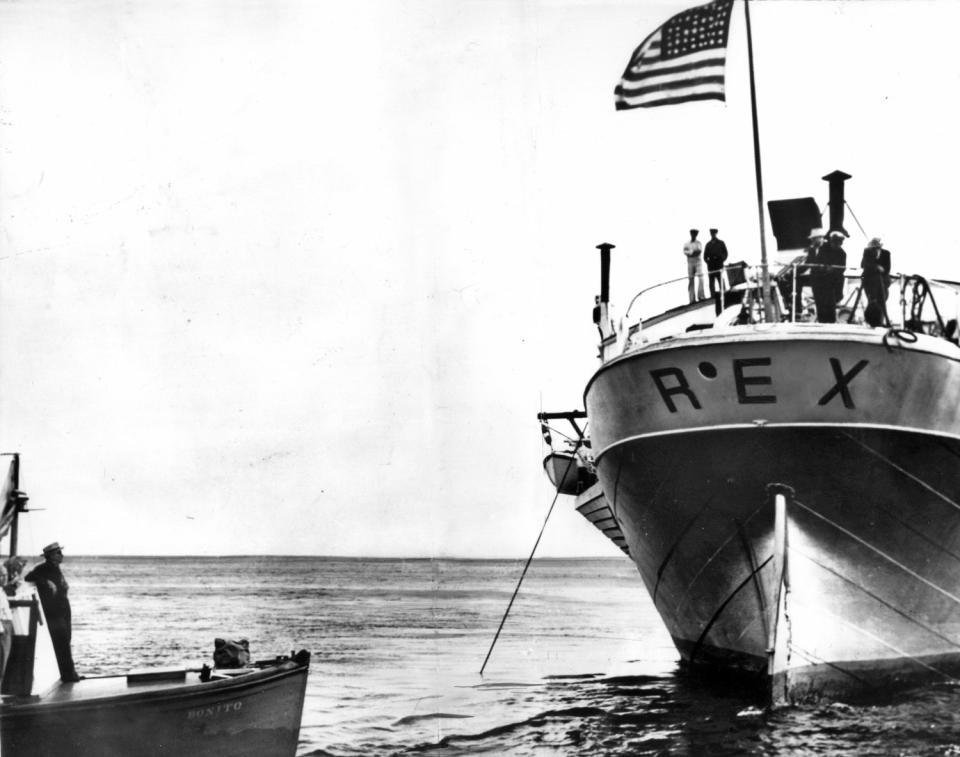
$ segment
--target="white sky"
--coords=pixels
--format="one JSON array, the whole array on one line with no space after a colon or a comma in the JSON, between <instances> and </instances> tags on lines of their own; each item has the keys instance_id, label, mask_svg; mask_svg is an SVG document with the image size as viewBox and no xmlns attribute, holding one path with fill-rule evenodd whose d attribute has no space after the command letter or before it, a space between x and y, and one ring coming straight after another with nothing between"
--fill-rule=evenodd
<instances>
[{"instance_id":1,"label":"white sky","mask_svg":"<svg viewBox=\"0 0 960 757\"><path fill-rule=\"evenodd\" d=\"M726 101L615 113L612 92L635 46L668 17L696 2L481 0L266 1L40 1L0 3L0 437L3 449L23 452L23 484L39 511L23 520L24 551L57 539L73 554L304 554L526 557L553 496L542 471L537 411L582 408L582 390L595 366L596 331L590 317L599 277L595 244L613 241L613 300L623 308L637 289L686 272L681 250L688 228L718 225L734 259L760 260L742 2L733 9ZM955 53L960 3L943 1L781 2L751 4L766 199L827 195L821 176L837 168L853 174L846 196L868 236L882 234L899 271L958 279L953 181L960 171L955 113L960 71ZM561 499L541 545L541 555L620 554ZM866 241L848 216L853 258Z\"/></svg>"}]
</instances>

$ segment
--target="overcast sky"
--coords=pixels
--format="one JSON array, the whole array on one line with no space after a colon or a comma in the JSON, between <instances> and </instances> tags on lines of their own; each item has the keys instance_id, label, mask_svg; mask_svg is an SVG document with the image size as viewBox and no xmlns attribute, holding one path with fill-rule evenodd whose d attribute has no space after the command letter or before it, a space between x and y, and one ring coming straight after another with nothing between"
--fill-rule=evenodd
<instances>
[{"instance_id":1,"label":"overcast sky","mask_svg":"<svg viewBox=\"0 0 960 757\"><path fill-rule=\"evenodd\" d=\"M613 300L622 308L641 287L686 273L681 249L689 227L719 226L734 259L760 260L742 2L733 8L726 101L615 113L612 92L636 44L688 2L499 0L39 1L0 3L0 434L3 450L23 453L23 486L37 509L21 526L24 552L58 539L74 554L298 554L526 557L554 495L544 477L537 411L576 409L597 360L591 311L599 280L596 243L613 242ZM766 200L807 195L826 203L825 174L837 168L853 174L846 196L867 236L883 235L897 270L958 279L956 209L959 3L946 1L782 2L751 3ZM563 498L546 529L542 555L619 555ZM867 238L851 223L850 249L860 250Z\"/></svg>"}]
</instances>

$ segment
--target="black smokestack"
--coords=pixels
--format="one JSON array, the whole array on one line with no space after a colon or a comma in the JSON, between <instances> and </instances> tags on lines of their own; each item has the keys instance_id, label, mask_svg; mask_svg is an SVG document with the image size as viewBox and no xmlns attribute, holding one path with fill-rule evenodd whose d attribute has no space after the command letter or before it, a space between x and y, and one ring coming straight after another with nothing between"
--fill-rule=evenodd
<instances>
[{"instance_id":1,"label":"black smokestack","mask_svg":"<svg viewBox=\"0 0 960 757\"><path fill-rule=\"evenodd\" d=\"M608 243L603 243L596 246L601 251L601 280L600 303L609 303L609 292L610 260L611 262L610 251L616 246Z\"/></svg>"},{"instance_id":2,"label":"black smokestack","mask_svg":"<svg viewBox=\"0 0 960 757\"><path fill-rule=\"evenodd\" d=\"M852 176L837 170L821 178L829 183L829 230L838 230L849 236L843 225L845 208L844 189L844 182Z\"/></svg>"}]
</instances>

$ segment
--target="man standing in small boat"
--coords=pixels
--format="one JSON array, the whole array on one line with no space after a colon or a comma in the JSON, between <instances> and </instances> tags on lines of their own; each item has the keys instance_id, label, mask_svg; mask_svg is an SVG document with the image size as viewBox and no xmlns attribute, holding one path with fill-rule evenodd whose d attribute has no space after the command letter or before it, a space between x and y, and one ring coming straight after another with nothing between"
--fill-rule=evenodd
<instances>
[{"instance_id":1,"label":"man standing in small boat","mask_svg":"<svg viewBox=\"0 0 960 757\"><path fill-rule=\"evenodd\" d=\"M688 279L688 290L689 300L691 304L704 299L704 292L702 276L702 245L697 239L698 229L690 229L690 240L684 244L683 251L687 259ZM695 296L695 280L696 282L696 299Z\"/></svg>"},{"instance_id":2,"label":"man standing in small boat","mask_svg":"<svg viewBox=\"0 0 960 757\"><path fill-rule=\"evenodd\" d=\"M34 583L38 592L55 652L61 678L65 682L75 682L79 680L74 664L71 648L72 626L72 616L68 593L69 587L59 567L63 560L63 553L60 544L55 542L43 548L44 562L38 565L24 577L24 580Z\"/></svg>"}]
</instances>

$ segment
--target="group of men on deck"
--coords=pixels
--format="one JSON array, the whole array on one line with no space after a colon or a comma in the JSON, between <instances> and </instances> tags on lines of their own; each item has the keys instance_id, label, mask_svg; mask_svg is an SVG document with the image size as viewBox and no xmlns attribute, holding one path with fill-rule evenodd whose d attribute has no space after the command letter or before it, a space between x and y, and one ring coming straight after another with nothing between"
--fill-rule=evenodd
<instances>
[{"instance_id":1,"label":"group of men on deck","mask_svg":"<svg viewBox=\"0 0 960 757\"><path fill-rule=\"evenodd\" d=\"M690 229L690 239L684 246L684 254L687 258L688 280L688 293L690 304L704 299L704 294L702 278L702 261L707 263L710 296L717 302L718 314L720 310L720 298L722 286L720 278L729 253L725 244L718 236L718 228L711 228L709 231L711 238L703 248L697 238L699 229Z\"/></svg>"},{"instance_id":2,"label":"group of men on deck","mask_svg":"<svg viewBox=\"0 0 960 757\"><path fill-rule=\"evenodd\" d=\"M811 230L802 270L798 274L796 265L787 280L793 292L791 304L794 313L800 313L803 284L809 283L814 297L817 319L819 323L835 323L837 305L843 297L844 275L848 256L842 247L845 235L842 231L832 230L825 236L821 228ZM886 304L889 286L891 265L890 252L883 248L881 237L874 237L869 242L861 257L861 287L865 302L864 318L868 325L876 327L888 322Z\"/></svg>"},{"instance_id":3,"label":"group of men on deck","mask_svg":"<svg viewBox=\"0 0 960 757\"><path fill-rule=\"evenodd\" d=\"M837 307L843 296L847 255L843 247L845 232L833 229L826 235L820 227L810 230L806 251L800 267L796 263L780 280L780 290L795 318L802 309L802 290L805 285L809 285L813 293L818 323L835 323ZM702 261L707 263L710 293L718 315L723 307L721 277L728 253L725 243L717 237L718 228L710 228L711 238L703 248L697 238L699 230L690 228L690 237L683 249L687 262L689 300L691 304L704 299L702 276ZM870 325L876 327L888 322L886 303L890 279L890 252L884 249L880 237L873 237L868 244L861 259L861 285L865 303L864 319Z\"/></svg>"}]
</instances>

